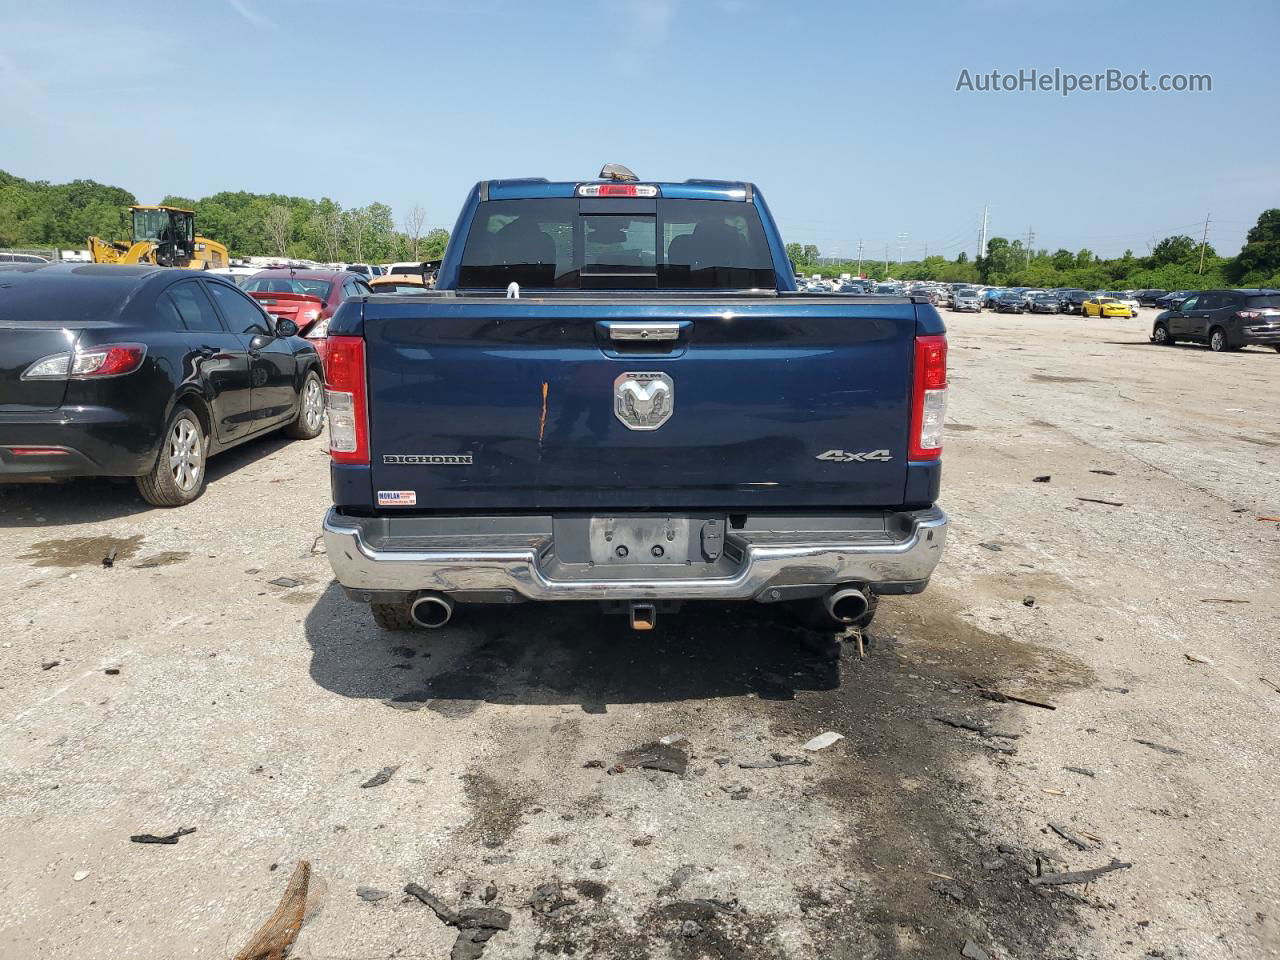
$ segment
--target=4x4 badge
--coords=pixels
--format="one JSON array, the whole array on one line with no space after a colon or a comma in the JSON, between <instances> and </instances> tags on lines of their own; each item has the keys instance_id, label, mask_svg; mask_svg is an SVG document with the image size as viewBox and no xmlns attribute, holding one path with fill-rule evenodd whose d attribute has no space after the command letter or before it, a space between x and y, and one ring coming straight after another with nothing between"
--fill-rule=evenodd
<instances>
[{"instance_id":1,"label":"4x4 badge","mask_svg":"<svg viewBox=\"0 0 1280 960\"><path fill-rule=\"evenodd\" d=\"M849 452L838 449L825 451L815 459L826 461L843 463L864 462L886 462L893 459L888 450L883 449L866 452Z\"/></svg>"}]
</instances>

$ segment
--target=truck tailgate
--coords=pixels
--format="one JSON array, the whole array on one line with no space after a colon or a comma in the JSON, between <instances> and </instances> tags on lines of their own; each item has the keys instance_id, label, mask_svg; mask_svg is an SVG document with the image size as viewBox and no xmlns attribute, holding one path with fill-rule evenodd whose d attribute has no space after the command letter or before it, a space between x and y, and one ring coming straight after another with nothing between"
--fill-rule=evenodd
<instances>
[{"instance_id":1,"label":"truck tailgate","mask_svg":"<svg viewBox=\"0 0 1280 960\"><path fill-rule=\"evenodd\" d=\"M372 484L380 506L418 510L567 508L576 509L859 507L902 503L906 478L911 373L916 325L915 305L905 299L787 298L591 300L469 298L365 303L365 322ZM653 328L665 341L641 337L637 324Z\"/></svg>"}]
</instances>

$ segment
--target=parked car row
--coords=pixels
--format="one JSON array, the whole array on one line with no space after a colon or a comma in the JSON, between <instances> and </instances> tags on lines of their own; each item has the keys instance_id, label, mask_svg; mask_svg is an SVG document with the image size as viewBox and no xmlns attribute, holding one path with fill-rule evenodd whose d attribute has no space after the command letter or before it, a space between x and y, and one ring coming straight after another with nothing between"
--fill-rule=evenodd
<instances>
[{"instance_id":1,"label":"parked car row","mask_svg":"<svg viewBox=\"0 0 1280 960\"><path fill-rule=\"evenodd\" d=\"M1160 289L1121 290L1087 290L1079 288L1042 289L1025 287L1006 287L934 282L877 281L861 278L826 279L816 276L796 278L799 289L812 293L841 293L859 295L909 295L923 297L937 307L948 307L957 312L979 312L989 309L996 312L1045 314L1062 313L1093 317L1136 317L1140 307L1151 306L1162 310L1175 309L1196 290L1167 291Z\"/></svg>"},{"instance_id":2,"label":"parked car row","mask_svg":"<svg viewBox=\"0 0 1280 960\"><path fill-rule=\"evenodd\" d=\"M814 274L810 277L796 276L797 288L808 293L841 293L859 295L908 295L923 298L935 306L948 307L958 312L980 312L989 308L997 312L1046 314L1065 313L1087 316L1136 316L1140 306L1176 307L1191 291L1136 290L1116 291L1063 288L1044 289L1025 287L1005 287L931 281L877 281L847 276L830 280Z\"/></svg>"},{"instance_id":3,"label":"parked car row","mask_svg":"<svg viewBox=\"0 0 1280 960\"><path fill-rule=\"evenodd\" d=\"M980 287L976 284L952 284L931 282L903 283L894 280L878 283L871 280L848 278L829 280L813 276L807 279L796 277L797 285L807 293L845 293L919 297L937 307L948 307L958 312L992 310L1000 314L1077 314L1081 316L1133 317L1138 315L1139 293L1154 303L1156 297L1170 296L1163 291L1087 291L1077 288L1038 289L1030 287Z\"/></svg>"},{"instance_id":4,"label":"parked car row","mask_svg":"<svg viewBox=\"0 0 1280 960\"><path fill-rule=\"evenodd\" d=\"M1134 318L1141 306L1154 306L1162 310L1153 323L1151 338L1156 343L1170 345L1182 342L1207 344L1215 352L1240 350L1249 345L1270 346L1280 353L1280 290L1248 289L1193 291L1167 291L1155 289L1092 292L1079 289L1042 290L955 285L952 294L952 309L957 312L978 312L989 308L998 313L1077 314L1087 318Z\"/></svg>"},{"instance_id":5,"label":"parked car row","mask_svg":"<svg viewBox=\"0 0 1280 960\"><path fill-rule=\"evenodd\" d=\"M958 312L991 309L998 313L1075 314L1086 316L1136 316L1139 304L1136 298L1128 292L1092 292L1074 288L1060 288L1049 290L1019 287L1009 288L958 285L953 293L952 308Z\"/></svg>"},{"instance_id":6,"label":"parked car row","mask_svg":"<svg viewBox=\"0 0 1280 960\"><path fill-rule=\"evenodd\" d=\"M868 295L874 293L873 289L876 285L875 281L847 276L828 279L816 275L811 277L796 276L796 288L807 293L835 293Z\"/></svg>"}]
</instances>

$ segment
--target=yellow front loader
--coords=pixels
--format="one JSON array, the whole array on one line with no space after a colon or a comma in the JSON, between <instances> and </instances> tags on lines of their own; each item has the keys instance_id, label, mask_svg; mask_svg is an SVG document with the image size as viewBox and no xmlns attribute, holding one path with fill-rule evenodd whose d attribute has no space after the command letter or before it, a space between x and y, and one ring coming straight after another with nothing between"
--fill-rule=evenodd
<instances>
[{"instance_id":1,"label":"yellow front loader","mask_svg":"<svg viewBox=\"0 0 1280 960\"><path fill-rule=\"evenodd\" d=\"M194 233L194 211L174 207L137 205L130 207L132 218L132 244L109 242L95 236L88 237L88 246L93 262L119 264L151 264L199 269L206 269L229 266L227 246Z\"/></svg>"}]
</instances>

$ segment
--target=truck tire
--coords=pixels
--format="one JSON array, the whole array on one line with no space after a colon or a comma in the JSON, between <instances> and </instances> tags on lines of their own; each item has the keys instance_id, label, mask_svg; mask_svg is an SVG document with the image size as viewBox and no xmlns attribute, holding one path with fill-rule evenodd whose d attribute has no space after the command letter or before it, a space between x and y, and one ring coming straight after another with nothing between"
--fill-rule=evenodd
<instances>
[{"instance_id":1,"label":"truck tire","mask_svg":"<svg viewBox=\"0 0 1280 960\"><path fill-rule=\"evenodd\" d=\"M411 618L408 603L402 603L388 604L384 603L371 603L371 610L374 621L381 628L393 631L406 631L418 629L416 625Z\"/></svg>"},{"instance_id":2,"label":"truck tire","mask_svg":"<svg viewBox=\"0 0 1280 960\"><path fill-rule=\"evenodd\" d=\"M145 501L154 506L173 507L185 505L194 501L204 492L209 441L200 420L190 408L180 405L174 411L166 428L156 462L149 472L135 480L139 492Z\"/></svg>"},{"instance_id":3,"label":"truck tire","mask_svg":"<svg viewBox=\"0 0 1280 960\"><path fill-rule=\"evenodd\" d=\"M296 418L284 428L285 435L293 439L306 440L315 438L322 431L324 423L324 389L318 374L312 369L306 375L299 396L299 409Z\"/></svg>"}]
</instances>

